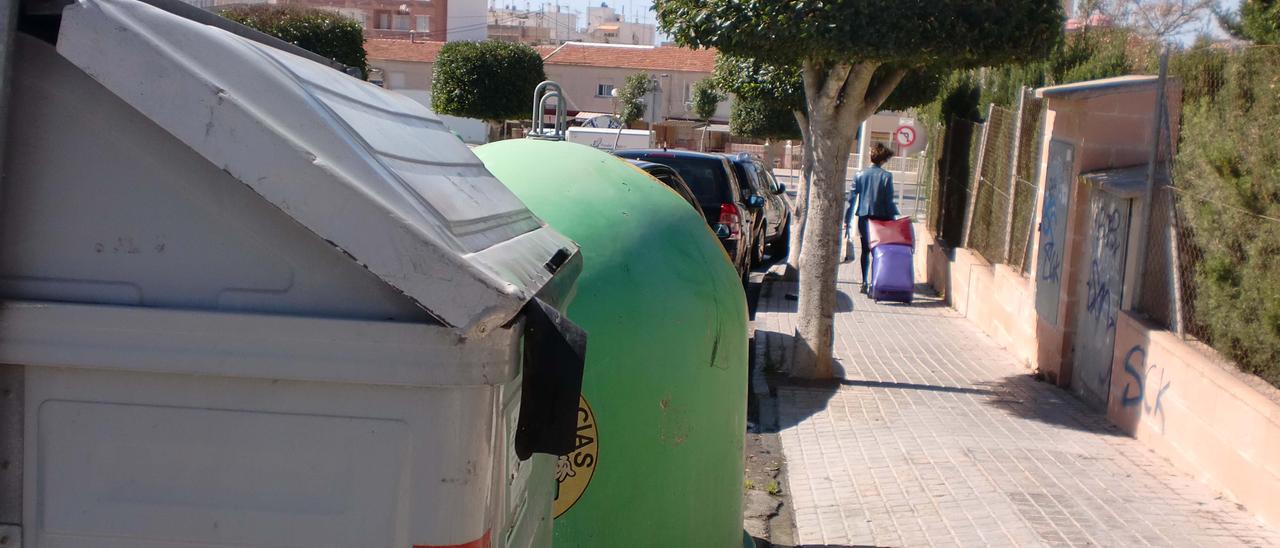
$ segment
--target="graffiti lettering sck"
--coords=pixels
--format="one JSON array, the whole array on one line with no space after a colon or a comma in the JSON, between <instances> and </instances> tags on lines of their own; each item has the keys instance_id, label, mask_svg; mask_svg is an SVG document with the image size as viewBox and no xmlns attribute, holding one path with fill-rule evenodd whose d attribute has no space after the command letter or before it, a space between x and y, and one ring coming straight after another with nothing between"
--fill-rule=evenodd
<instances>
[{"instance_id":1,"label":"graffiti lettering sck","mask_svg":"<svg viewBox=\"0 0 1280 548\"><path fill-rule=\"evenodd\" d=\"M583 495L589 484L598 463L598 455L599 441L596 421L592 410L584 396L580 396L577 418L577 430L574 450L570 454L561 456L557 459L555 470L557 484L553 506L553 517L558 518L571 508Z\"/></svg>"}]
</instances>

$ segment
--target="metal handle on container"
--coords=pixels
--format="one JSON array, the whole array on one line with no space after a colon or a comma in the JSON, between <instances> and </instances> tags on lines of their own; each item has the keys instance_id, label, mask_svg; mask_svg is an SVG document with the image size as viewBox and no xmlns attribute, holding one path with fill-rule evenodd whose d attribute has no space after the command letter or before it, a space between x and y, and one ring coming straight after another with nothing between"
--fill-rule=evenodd
<instances>
[{"instance_id":1,"label":"metal handle on container","mask_svg":"<svg viewBox=\"0 0 1280 548\"><path fill-rule=\"evenodd\" d=\"M532 115L533 127L527 137L537 139L564 140L567 121L564 95L561 87L558 83L549 80L540 83L535 89L533 97L533 110ZM544 122L547 100L555 98L556 109L555 116L555 128L548 133Z\"/></svg>"}]
</instances>

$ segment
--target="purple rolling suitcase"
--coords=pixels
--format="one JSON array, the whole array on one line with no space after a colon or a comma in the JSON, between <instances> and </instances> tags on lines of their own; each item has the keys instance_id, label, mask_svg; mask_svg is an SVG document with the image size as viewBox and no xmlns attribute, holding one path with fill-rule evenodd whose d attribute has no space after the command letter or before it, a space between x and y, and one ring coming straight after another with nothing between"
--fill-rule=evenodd
<instances>
[{"instance_id":1,"label":"purple rolling suitcase","mask_svg":"<svg viewBox=\"0 0 1280 548\"><path fill-rule=\"evenodd\" d=\"M906 303L912 303L914 284L913 261L913 247L908 244L881 244L874 247L871 252L872 259L870 267L870 282L869 295L876 301L892 301Z\"/></svg>"}]
</instances>

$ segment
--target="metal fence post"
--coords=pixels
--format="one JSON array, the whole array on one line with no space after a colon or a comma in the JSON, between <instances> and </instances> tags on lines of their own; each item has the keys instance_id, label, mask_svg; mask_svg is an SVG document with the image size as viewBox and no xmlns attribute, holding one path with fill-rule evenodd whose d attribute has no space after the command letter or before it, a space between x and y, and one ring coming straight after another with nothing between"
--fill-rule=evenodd
<instances>
[{"instance_id":1,"label":"metal fence post","mask_svg":"<svg viewBox=\"0 0 1280 548\"><path fill-rule=\"evenodd\" d=\"M1005 264L1010 264L1011 245L1014 231L1014 215L1016 207L1018 172L1020 161L1020 148L1027 88L1021 85L1014 117L1015 125L1012 142L1009 153L1011 157L1009 164L1008 190L1007 194L1009 202L1006 213L1004 243L1001 255Z\"/></svg>"},{"instance_id":2,"label":"metal fence post","mask_svg":"<svg viewBox=\"0 0 1280 548\"><path fill-rule=\"evenodd\" d=\"M1169 50L1167 45L1160 57L1158 79L1156 85L1151 134L1151 150L1149 156L1146 178L1146 187L1143 204L1140 210L1137 225L1140 229L1138 235L1137 255L1135 264L1139 272L1135 273L1131 291L1125 292L1130 296L1124 299L1123 308L1127 310L1133 310L1133 303L1142 301L1143 279L1148 274L1147 269L1148 249L1151 230L1151 211L1154 205L1155 190L1159 173L1158 165L1161 139L1161 126L1166 112L1165 105L1165 91ZM1174 239L1176 233L1169 236Z\"/></svg>"},{"instance_id":3,"label":"metal fence post","mask_svg":"<svg viewBox=\"0 0 1280 548\"><path fill-rule=\"evenodd\" d=\"M971 228L977 204L977 198L981 183L982 175L982 167L985 160L986 149L991 127L991 120L994 104L989 104L985 121L982 125L982 134L980 140L978 157L973 168L973 175L970 187L970 194L965 216L965 222L962 230L961 247L969 247Z\"/></svg>"}]
</instances>

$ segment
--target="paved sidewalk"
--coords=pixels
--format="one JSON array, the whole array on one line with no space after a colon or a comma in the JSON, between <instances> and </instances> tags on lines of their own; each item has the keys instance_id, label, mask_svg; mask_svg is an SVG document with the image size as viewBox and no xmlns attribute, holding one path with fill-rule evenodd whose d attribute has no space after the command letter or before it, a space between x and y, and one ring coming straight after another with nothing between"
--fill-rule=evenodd
<instances>
[{"instance_id":1,"label":"paved sidewalk","mask_svg":"<svg viewBox=\"0 0 1280 548\"><path fill-rule=\"evenodd\" d=\"M914 305L876 304L857 292L853 264L842 266L841 296L836 328L836 355L842 365L842 382L819 386L783 385L777 391L779 424L799 544L850 546L1043 546L1280 546L1280 533L1263 527L1251 516L1110 425L1064 391L1032 379L1025 368L969 322L935 299L919 299ZM786 364L797 304L782 297L795 286L773 282L762 294L756 318L757 349L769 364Z\"/></svg>"}]
</instances>

